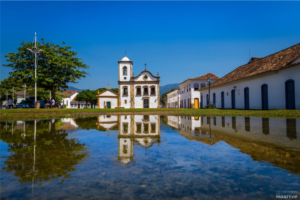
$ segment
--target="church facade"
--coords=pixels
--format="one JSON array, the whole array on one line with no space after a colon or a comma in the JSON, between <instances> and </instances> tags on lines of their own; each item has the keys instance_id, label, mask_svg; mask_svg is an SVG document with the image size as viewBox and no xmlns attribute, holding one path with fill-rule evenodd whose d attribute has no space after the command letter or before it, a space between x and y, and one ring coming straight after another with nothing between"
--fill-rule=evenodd
<instances>
[{"instance_id":1,"label":"church facade","mask_svg":"<svg viewBox=\"0 0 300 200\"><path fill-rule=\"evenodd\" d=\"M105 92L97 95L98 99L98 108L159 108L160 104L160 94L159 89L160 77L157 72L157 76L153 75L150 71L146 70L146 69L140 73L136 76L134 76L133 69L133 62L125 55L125 57L118 61L118 65L119 75L118 80L119 90L118 94L115 93L108 88Z\"/></svg>"},{"instance_id":2,"label":"church facade","mask_svg":"<svg viewBox=\"0 0 300 200\"><path fill-rule=\"evenodd\" d=\"M118 61L119 77L118 86L119 84L119 103L118 107L129 108L159 108L160 103L159 86L160 78L158 73L156 77L149 71L145 70L140 73L136 76L134 76L133 69L133 62L125 55L125 57Z\"/></svg>"}]
</instances>

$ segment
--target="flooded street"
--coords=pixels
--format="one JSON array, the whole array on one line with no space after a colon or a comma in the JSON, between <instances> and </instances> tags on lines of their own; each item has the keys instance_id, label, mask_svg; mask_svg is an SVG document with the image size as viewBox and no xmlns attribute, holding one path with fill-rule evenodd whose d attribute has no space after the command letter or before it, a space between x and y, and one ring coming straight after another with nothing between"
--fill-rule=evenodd
<instances>
[{"instance_id":1,"label":"flooded street","mask_svg":"<svg viewBox=\"0 0 300 200\"><path fill-rule=\"evenodd\" d=\"M1 163L1 198L7 199L160 199L275 199L277 195L300 195L300 119L286 119L243 117L204 117L182 116L134 115L102 115L98 117L86 118L68 118L48 120L1 122Z\"/></svg>"}]
</instances>

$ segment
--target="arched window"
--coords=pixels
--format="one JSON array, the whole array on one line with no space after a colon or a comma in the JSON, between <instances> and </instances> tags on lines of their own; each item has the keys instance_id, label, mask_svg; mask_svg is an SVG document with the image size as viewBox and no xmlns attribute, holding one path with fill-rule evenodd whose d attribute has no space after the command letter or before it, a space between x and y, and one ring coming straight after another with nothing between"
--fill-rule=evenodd
<instances>
[{"instance_id":1,"label":"arched window","mask_svg":"<svg viewBox=\"0 0 300 200\"><path fill-rule=\"evenodd\" d=\"M141 86L137 86L136 89L136 96L141 96Z\"/></svg>"},{"instance_id":2,"label":"arched window","mask_svg":"<svg viewBox=\"0 0 300 200\"><path fill-rule=\"evenodd\" d=\"M152 86L150 87L151 95L155 95L156 94L155 90L155 86Z\"/></svg>"},{"instance_id":3,"label":"arched window","mask_svg":"<svg viewBox=\"0 0 300 200\"><path fill-rule=\"evenodd\" d=\"M123 67L123 75L127 75L127 67Z\"/></svg>"},{"instance_id":4,"label":"arched window","mask_svg":"<svg viewBox=\"0 0 300 200\"><path fill-rule=\"evenodd\" d=\"M148 95L148 87L146 85L143 89L144 93L143 95Z\"/></svg>"},{"instance_id":5,"label":"arched window","mask_svg":"<svg viewBox=\"0 0 300 200\"><path fill-rule=\"evenodd\" d=\"M205 87L206 86L205 83L201 83L201 88Z\"/></svg>"},{"instance_id":6,"label":"arched window","mask_svg":"<svg viewBox=\"0 0 300 200\"><path fill-rule=\"evenodd\" d=\"M123 89L123 96L128 96L128 89L126 85Z\"/></svg>"},{"instance_id":7,"label":"arched window","mask_svg":"<svg viewBox=\"0 0 300 200\"><path fill-rule=\"evenodd\" d=\"M196 83L194 85L194 90L198 90L199 89L199 85L200 84Z\"/></svg>"}]
</instances>

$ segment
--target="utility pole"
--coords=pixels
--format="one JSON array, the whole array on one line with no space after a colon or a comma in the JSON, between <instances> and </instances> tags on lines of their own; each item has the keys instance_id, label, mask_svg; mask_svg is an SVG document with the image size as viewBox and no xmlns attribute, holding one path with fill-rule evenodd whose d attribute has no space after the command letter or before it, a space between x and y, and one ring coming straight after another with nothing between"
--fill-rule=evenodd
<instances>
[{"instance_id":1,"label":"utility pole","mask_svg":"<svg viewBox=\"0 0 300 200\"><path fill-rule=\"evenodd\" d=\"M8 105L8 91L6 89L6 108Z\"/></svg>"},{"instance_id":2,"label":"utility pole","mask_svg":"<svg viewBox=\"0 0 300 200\"><path fill-rule=\"evenodd\" d=\"M27 48L27 50L35 54L35 105L37 102L37 80L36 82L37 76L37 54L41 53L44 51L39 49L36 47L36 32L35 34L35 47L31 49Z\"/></svg>"},{"instance_id":3,"label":"utility pole","mask_svg":"<svg viewBox=\"0 0 300 200\"><path fill-rule=\"evenodd\" d=\"M14 86L12 86L12 92L13 102L14 104Z\"/></svg>"},{"instance_id":4,"label":"utility pole","mask_svg":"<svg viewBox=\"0 0 300 200\"><path fill-rule=\"evenodd\" d=\"M24 88L24 98L26 101L26 87L27 87L25 83L22 87Z\"/></svg>"}]
</instances>

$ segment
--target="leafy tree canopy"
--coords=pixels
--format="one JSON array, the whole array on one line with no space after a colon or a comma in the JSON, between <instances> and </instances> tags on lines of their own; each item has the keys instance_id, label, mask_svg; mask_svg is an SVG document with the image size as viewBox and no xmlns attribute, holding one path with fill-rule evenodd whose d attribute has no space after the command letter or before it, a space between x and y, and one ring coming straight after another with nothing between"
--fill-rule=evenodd
<instances>
[{"instance_id":1,"label":"leafy tree canopy","mask_svg":"<svg viewBox=\"0 0 300 200\"><path fill-rule=\"evenodd\" d=\"M68 88L67 84L72 83L77 83L77 79L78 80L85 77L89 74L83 70L90 67L84 63L81 58L77 58L77 53L71 50L73 48L70 46L65 46L65 43L63 41L63 46L47 42L46 44L42 38L42 43L37 43L37 47L43 50L43 53L38 54L37 81L37 86L43 88L46 90L51 90L52 96L54 99L57 90L62 89L66 89ZM22 42L21 47L17 47L18 53L11 53L4 55L7 59L8 64L3 64L3 66L12 68L12 72L10 72L11 77L21 80L24 85L25 82L27 86L33 86L35 81L34 74L35 76L34 64L34 55L26 48L31 48L35 45L32 43Z\"/></svg>"}]
</instances>

